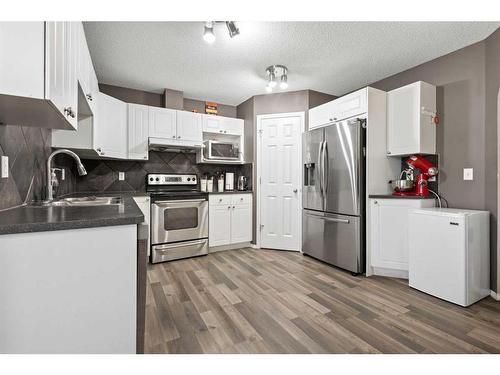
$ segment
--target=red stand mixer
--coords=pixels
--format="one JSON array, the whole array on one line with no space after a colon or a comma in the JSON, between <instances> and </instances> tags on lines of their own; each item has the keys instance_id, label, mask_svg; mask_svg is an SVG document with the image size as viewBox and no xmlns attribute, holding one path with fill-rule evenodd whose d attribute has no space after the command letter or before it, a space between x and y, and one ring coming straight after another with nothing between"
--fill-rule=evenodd
<instances>
[{"instance_id":1,"label":"red stand mixer","mask_svg":"<svg viewBox=\"0 0 500 375\"><path fill-rule=\"evenodd\" d=\"M400 174L406 173L406 180L400 180L398 186L402 187L395 188L393 195L398 196L420 196L425 197L429 196L428 182L429 178L436 176L438 173L438 169L422 155L411 155L405 162L409 168ZM417 168L420 172L415 179L414 175ZM408 187L403 189L402 185ZM412 185L409 181L415 182ZM404 184L404 182L408 182L408 184Z\"/></svg>"}]
</instances>

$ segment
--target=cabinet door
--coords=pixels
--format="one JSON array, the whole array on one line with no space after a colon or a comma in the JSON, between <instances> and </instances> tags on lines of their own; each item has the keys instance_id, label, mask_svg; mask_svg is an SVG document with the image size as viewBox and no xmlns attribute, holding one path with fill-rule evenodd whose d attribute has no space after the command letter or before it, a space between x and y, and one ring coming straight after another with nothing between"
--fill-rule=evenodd
<instances>
[{"instance_id":1,"label":"cabinet door","mask_svg":"<svg viewBox=\"0 0 500 375\"><path fill-rule=\"evenodd\" d=\"M186 111L177 111L177 126L176 131L177 139L197 142L201 144L202 142L202 122L200 114Z\"/></svg>"},{"instance_id":2,"label":"cabinet door","mask_svg":"<svg viewBox=\"0 0 500 375\"><path fill-rule=\"evenodd\" d=\"M225 245L230 244L231 240L231 205L215 205L209 207L209 246L211 247Z\"/></svg>"},{"instance_id":3,"label":"cabinet door","mask_svg":"<svg viewBox=\"0 0 500 375\"><path fill-rule=\"evenodd\" d=\"M98 99L98 106L97 115L94 119L94 145L96 150L100 156L115 158L127 158L127 104L119 100L105 94L99 92Z\"/></svg>"},{"instance_id":4,"label":"cabinet door","mask_svg":"<svg viewBox=\"0 0 500 375\"><path fill-rule=\"evenodd\" d=\"M338 121L358 115L362 114L367 112L367 89L365 88L357 91L335 100L335 112L333 117Z\"/></svg>"},{"instance_id":5,"label":"cabinet door","mask_svg":"<svg viewBox=\"0 0 500 375\"><path fill-rule=\"evenodd\" d=\"M149 137L164 138L170 138L174 139L177 137L176 130L176 110L169 109L156 107L149 107Z\"/></svg>"},{"instance_id":6,"label":"cabinet door","mask_svg":"<svg viewBox=\"0 0 500 375\"><path fill-rule=\"evenodd\" d=\"M415 208L410 206L401 205L401 200L392 199L380 200L375 199L370 201L371 218L371 262L373 267L406 271L408 271L408 214L410 209Z\"/></svg>"},{"instance_id":7,"label":"cabinet door","mask_svg":"<svg viewBox=\"0 0 500 375\"><path fill-rule=\"evenodd\" d=\"M128 107L128 116L127 120L128 134L128 159L147 160L148 158L148 147L149 125L149 107L144 105L130 104L129 102Z\"/></svg>"},{"instance_id":8,"label":"cabinet door","mask_svg":"<svg viewBox=\"0 0 500 375\"><path fill-rule=\"evenodd\" d=\"M231 243L235 243L248 242L252 240L252 205L232 205L231 230Z\"/></svg>"},{"instance_id":9,"label":"cabinet door","mask_svg":"<svg viewBox=\"0 0 500 375\"><path fill-rule=\"evenodd\" d=\"M418 153L419 145L419 89L414 85L410 85L388 92L387 97L387 106L388 110L387 117L387 155L405 155L414 153Z\"/></svg>"},{"instance_id":10,"label":"cabinet door","mask_svg":"<svg viewBox=\"0 0 500 375\"><path fill-rule=\"evenodd\" d=\"M75 129L77 129L77 74L78 24L75 22L46 22L46 91L45 96L61 113L71 125Z\"/></svg>"},{"instance_id":11,"label":"cabinet door","mask_svg":"<svg viewBox=\"0 0 500 375\"><path fill-rule=\"evenodd\" d=\"M77 68L77 78L79 82L81 88L84 94L87 94L90 90L90 55L88 49L87 43L84 32L83 23L78 22L77 28L78 40Z\"/></svg>"},{"instance_id":12,"label":"cabinet door","mask_svg":"<svg viewBox=\"0 0 500 375\"><path fill-rule=\"evenodd\" d=\"M221 118L215 115L211 115L203 114L202 117L202 126L203 132L219 133L223 132L221 124Z\"/></svg>"},{"instance_id":13,"label":"cabinet door","mask_svg":"<svg viewBox=\"0 0 500 375\"><path fill-rule=\"evenodd\" d=\"M235 135L243 135L243 120L234 118L230 118L224 117L226 118L221 118L221 129L224 134Z\"/></svg>"},{"instance_id":14,"label":"cabinet door","mask_svg":"<svg viewBox=\"0 0 500 375\"><path fill-rule=\"evenodd\" d=\"M45 22L0 22L0 47L1 51L0 66L0 94L41 99L45 98L44 86L45 86L44 68L45 64Z\"/></svg>"},{"instance_id":15,"label":"cabinet door","mask_svg":"<svg viewBox=\"0 0 500 375\"><path fill-rule=\"evenodd\" d=\"M337 120L335 113L336 111L336 101L331 101L318 106L313 108L309 110L309 130L330 124Z\"/></svg>"}]
</instances>

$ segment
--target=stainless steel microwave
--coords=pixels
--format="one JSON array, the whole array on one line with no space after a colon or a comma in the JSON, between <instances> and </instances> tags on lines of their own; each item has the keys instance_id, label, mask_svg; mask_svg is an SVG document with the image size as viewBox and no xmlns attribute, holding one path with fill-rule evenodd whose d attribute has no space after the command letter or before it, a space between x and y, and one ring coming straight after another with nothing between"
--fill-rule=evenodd
<instances>
[{"instance_id":1,"label":"stainless steel microwave","mask_svg":"<svg viewBox=\"0 0 500 375\"><path fill-rule=\"evenodd\" d=\"M203 150L204 158L208 160L215 160L236 161L240 161L240 150L239 145L240 144L226 141L209 140L205 141L205 146Z\"/></svg>"}]
</instances>

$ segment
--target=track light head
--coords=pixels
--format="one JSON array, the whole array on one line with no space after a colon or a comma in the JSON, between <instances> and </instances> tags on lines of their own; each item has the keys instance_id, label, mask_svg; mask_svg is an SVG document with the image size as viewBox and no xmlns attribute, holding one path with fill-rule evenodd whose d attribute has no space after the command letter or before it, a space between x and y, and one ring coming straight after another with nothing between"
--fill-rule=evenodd
<instances>
[{"instance_id":1,"label":"track light head","mask_svg":"<svg viewBox=\"0 0 500 375\"><path fill-rule=\"evenodd\" d=\"M232 39L235 36L239 35L240 32L236 25L234 21L226 21L226 25L228 29L229 35Z\"/></svg>"},{"instance_id":2,"label":"track light head","mask_svg":"<svg viewBox=\"0 0 500 375\"><path fill-rule=\"evenodd\" d=\"M214 24L213 23L212 21L207 21L205 24L204 29L203 38L207 43L212 44L215 40L215 35L213 29Z\"/></svg>"},{"instance_id":3,"label":"track light head","mask_svg":"<svg viewBox=\"0 0 500 375\"><path fill-rule=\"evenodd\" d=\"M288 88L287 77L286 73L285 75L284 73L281 77L279 86L281 90L282 88L283 90Z\"/></svg>"}]
</instances>

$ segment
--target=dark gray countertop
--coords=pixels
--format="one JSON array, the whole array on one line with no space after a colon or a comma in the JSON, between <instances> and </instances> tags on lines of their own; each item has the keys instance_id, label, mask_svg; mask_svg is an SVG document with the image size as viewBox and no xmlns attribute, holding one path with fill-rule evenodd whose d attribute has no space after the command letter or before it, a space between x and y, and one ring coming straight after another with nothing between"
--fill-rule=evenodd
<instances>
[{"instance_id":1,"label":"dark gray countertop","mask_svg":"<svg viewBox=\"0 0 500 375\"><path fill-rule=\"evenodd\" d=\"M390 194L382 194L378 195L369 195L369 198L388 199L435 199L435 196L421 197L423 196L398 196Z\"/></svg>"},{"instance_id":2,"label":"dark gray countertop","mask_svg":"<svg viewBox=\"0 0 500 375\"><path fill-rule=\"evenodd\" d=\"M123 196L123 204L117 205L86 207L69 207L23 206L4 211L0 211L0 234L9 234L74 229L96 227L136 224L141 223L144 218L142 213L130 195L108 193L107 196Z\"/></svg>"},{"instance_id":3,"label":"dark gray countertop","mask_svg":"<svg viewBox=\"0 0 500 375\"><path fill-rule=\"evenodd\" d=\"M253 193L253 191L251 190L246 190L242 191L236 190L232 190L234 191L226 191L220 192L216 191L207 193L210 194L238 194Z\"/></svg>"}]
</instances>

